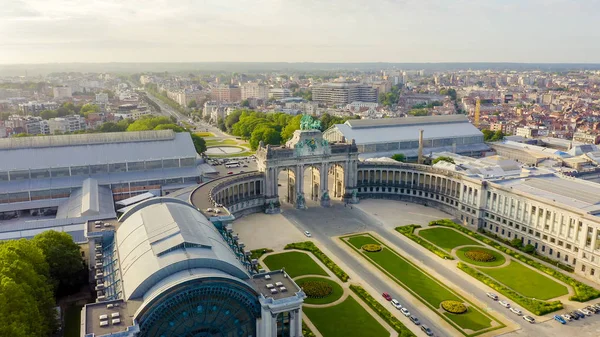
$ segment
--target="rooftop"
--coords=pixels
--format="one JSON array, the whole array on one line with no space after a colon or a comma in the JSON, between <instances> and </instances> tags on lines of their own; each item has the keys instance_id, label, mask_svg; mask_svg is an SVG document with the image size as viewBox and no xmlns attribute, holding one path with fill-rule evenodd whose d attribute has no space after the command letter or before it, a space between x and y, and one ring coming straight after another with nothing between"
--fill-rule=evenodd
<instances>
[{"instance_id":1,"label":"rooftop","mask_svg":"<svg viewBox=\"0 0 600 337\"><path fill-rule=\"evenodd\" d=\"M401 125L419 125L434 124L457 123L470 123L466 115L441 115L439 116L423 116L415 117L395 118L373 119L353 119L349 120L344 123L354 129L359 128L386 127L389 127Z\"/></svg>"},{"instance_id":2,"label":"rooftop","mask_svg":"<svg viewBox=\"0 0 600 337\"><path fill-rule=\"evenodd\" d=\"M122 300L117 300L98 303L87 304L85 307L86 312L85 319L85 334L93 334L96 336L108 335L116 332L125 331L128 327L133 325L133 317L135 312L139 306L139 302L125 302ZM100 315L107 315L108 319L102 321L108 321L109 324L105 326L100 326ZM111 315L118 312L120 321L118 324L113 324ZM107 308L107 305L112 305L112 308Z\"/></svg>"},{"instance_id":3,"label":"rooftop","mask_svg":"<svg viewBox=\"0 0 600 337\"><path fill-rule=\"evenodd\" d=\"M283 270L270 271L271 272L254 275L251 281L257 291L266 298L272 298L275 300L296 296L294 295L301 290ZM286 290L281 290L282 286ZM277 291L272 291L271 289L275 289Z\"/></svg>"}]
</instances>

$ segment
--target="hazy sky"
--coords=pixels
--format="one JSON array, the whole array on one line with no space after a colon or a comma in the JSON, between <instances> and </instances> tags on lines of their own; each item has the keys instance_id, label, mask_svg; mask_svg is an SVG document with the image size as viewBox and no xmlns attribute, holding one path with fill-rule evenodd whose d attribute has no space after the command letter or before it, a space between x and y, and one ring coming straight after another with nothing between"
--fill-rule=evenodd
<instances>
[{"instance_id":1,"label":"hazy sky","mask_svg":"<svg viewBox=\"0 0 600 337\"><path fill-rule=\"evenodd\" d=\"M0 63L109 62L192 62L225 61L270 62L278 61L299 62L467 62L600 62L600 0L84 0L0 0Z\"/></svg>"}]
</instances>

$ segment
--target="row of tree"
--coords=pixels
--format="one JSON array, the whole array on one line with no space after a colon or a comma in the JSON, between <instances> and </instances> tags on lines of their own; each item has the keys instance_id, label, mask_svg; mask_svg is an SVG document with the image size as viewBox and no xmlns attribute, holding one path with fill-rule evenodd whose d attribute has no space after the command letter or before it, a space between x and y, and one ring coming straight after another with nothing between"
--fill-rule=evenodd
<instances>
[{"instance_id":1,"label":"row of tree","mask_svg":"<svg viewBox=\"0 0 600 337\"><path fill-rule=\"evenodd\" d=\"M483 129L482 132L484 137L484 141L488 142L492 142L499 141L503 140L505 136L503 132L499 130L495 132L487 129Z\"/></svg>"},{"instance_id":2,"label":"row of tree","mask_svg":"<svg viewBox=\"0 0 600 337\"><path fill-rule=\"evenodd\" d=\"M217 125L221 130L249 141L251 147L254 151L262 140L264 144L279 145L290 139L295 131L300 129L300 122L302 115L293 116L283 113L278 112L274 113L265 113L248 110L237 110L228 115L226 119L218 121ZM333 116L329 114L323 114L319 119L321 122L321 132L335 124L339 124L345 122L348 118L344 118Z\"/></svg>"},{"instance_id":3,"label":"row of tree","mask_svg":"<svg viewBox=\"0 0 600 337\"><path fill-rule=\"evenodd\" d=\"M63 232L47 231L36 236L31 240L24 239L8 241L0 243L0 336L25 337L44 337L51 336L58 329L58 322L55 309L55 296L65 296L79 291L87 282L87 269L80 253L79 246L73 242L71 236Z\"/></svg>"}]
</instances>

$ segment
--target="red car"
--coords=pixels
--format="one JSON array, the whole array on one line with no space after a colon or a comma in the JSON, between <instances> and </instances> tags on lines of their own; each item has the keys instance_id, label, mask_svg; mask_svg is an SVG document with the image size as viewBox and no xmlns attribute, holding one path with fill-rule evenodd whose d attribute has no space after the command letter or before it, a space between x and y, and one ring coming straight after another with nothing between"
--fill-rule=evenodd
<instances>
[{"instance_id":1,"label":"red car","mask_svg":"<svg viewBox=\"0 0 600 337\"><path fill-rule=\"evenodd\" d=\"M385 293L382 293L382 295L387 301L391 301L392 299L392 298L387 292L383 292Z\"/></svg>"},{"instance_id":2,"label":"red car","mask_svg":"<svg viewBox=\"0 0 600 337\"><path fill-rule=\"evenodd\" d=\"M226 174L230 175L233 174L233 171L230 171Z\"/></svg>"}]
</instances>

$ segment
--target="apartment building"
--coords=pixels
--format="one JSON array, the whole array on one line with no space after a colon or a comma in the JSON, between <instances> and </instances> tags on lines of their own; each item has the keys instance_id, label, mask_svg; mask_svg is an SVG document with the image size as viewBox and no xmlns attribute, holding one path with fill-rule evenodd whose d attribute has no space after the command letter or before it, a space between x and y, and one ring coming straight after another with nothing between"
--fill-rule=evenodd
<instances>
[{"instance_id":1,"label":"apartment building","mask_svg":"<svg viewBox=\"0 0 600 337\"><path fill-rule=\"evenodd\" d=\"M58 134L78 131L86 129L86 125L85 118L79 115L73 115L69 116L61 117L51 119L47 121L49 129L49 134Z\"/></svg>"},{"instance_id":2,"label":"apartment building","mask_svg":"<svg viewBox=\"0 0 600 337\"><path fill-rule=\"evenodd\" d=\"M236 86L230 85L220 85L220 86L212 88L210 93L211 99L217 102L238 102L242 100L241 88Z\"/></svg>"},{"instance_id":3,"label":"apartment building","mask_svg":"<svg viewBox=\"0 0 600 337\"><path fill-rule=\"evenodd\" d=\"M312 95L313 101L330 105L346 105L354 101L369 102L377 103L378 99L378 89L362 83L340 82L333 82L314 86L312 89Z\"/></svg>"},{"instance_id":4,"label":"apartment building","mask_svg":"<svg viewBox=\"0 0 600 337\"><path fill-rule=\"evenodd\" d=\"M280 100L291 97L292 95L291 91L289 89L283 88L273 88L269 90L269 98L272 98L276 100Z\"/></svg>"},{"instance_id":5,"label":"apartment building","mask_svg":"<svg viewBox=\"0 0 600 337\"><path fill-rule=\"evenodd\" d=\"M57 86L53 88L53 95L55 99L71 98L72 96L72 88L69 86L64 85L66 86Z\"/></svg>"},{"instance_id":6,"label":"apartment building","mask_svg":"<svg viewBox=\"0 0 600 337\"><path fill-rule=\"evenodd\" d=\"M600 135L595 133L585 132L579 131L574 133L573 137L573 141L588 144L599 144L600 140Z\"/></svg>"},{"instance_id":7,"label":"apartment building","mask_svg":"<svg viewBox=\"0 0 600 337\"><path fill-rule=\"evenodd\" d=\"M265 84L250 82L252 83L245 83L241 85L241 99L244 100L253 98L260 99L268 99L269 95L269 89Z\"/></svg>"},{"instance_id":8,"label":"apartment building","mask_svg":"<svg viewBox=\"0 0 600 337\"><path fill-rule=\"evenodd\" d=\"M58 108L60 104L53 102L30 102L26 103L22 103L18 105L18 111L24 115L30 115L35 116L39 115L41 111L48 110L54 110Z\"/></svg>"}]
</instances>

